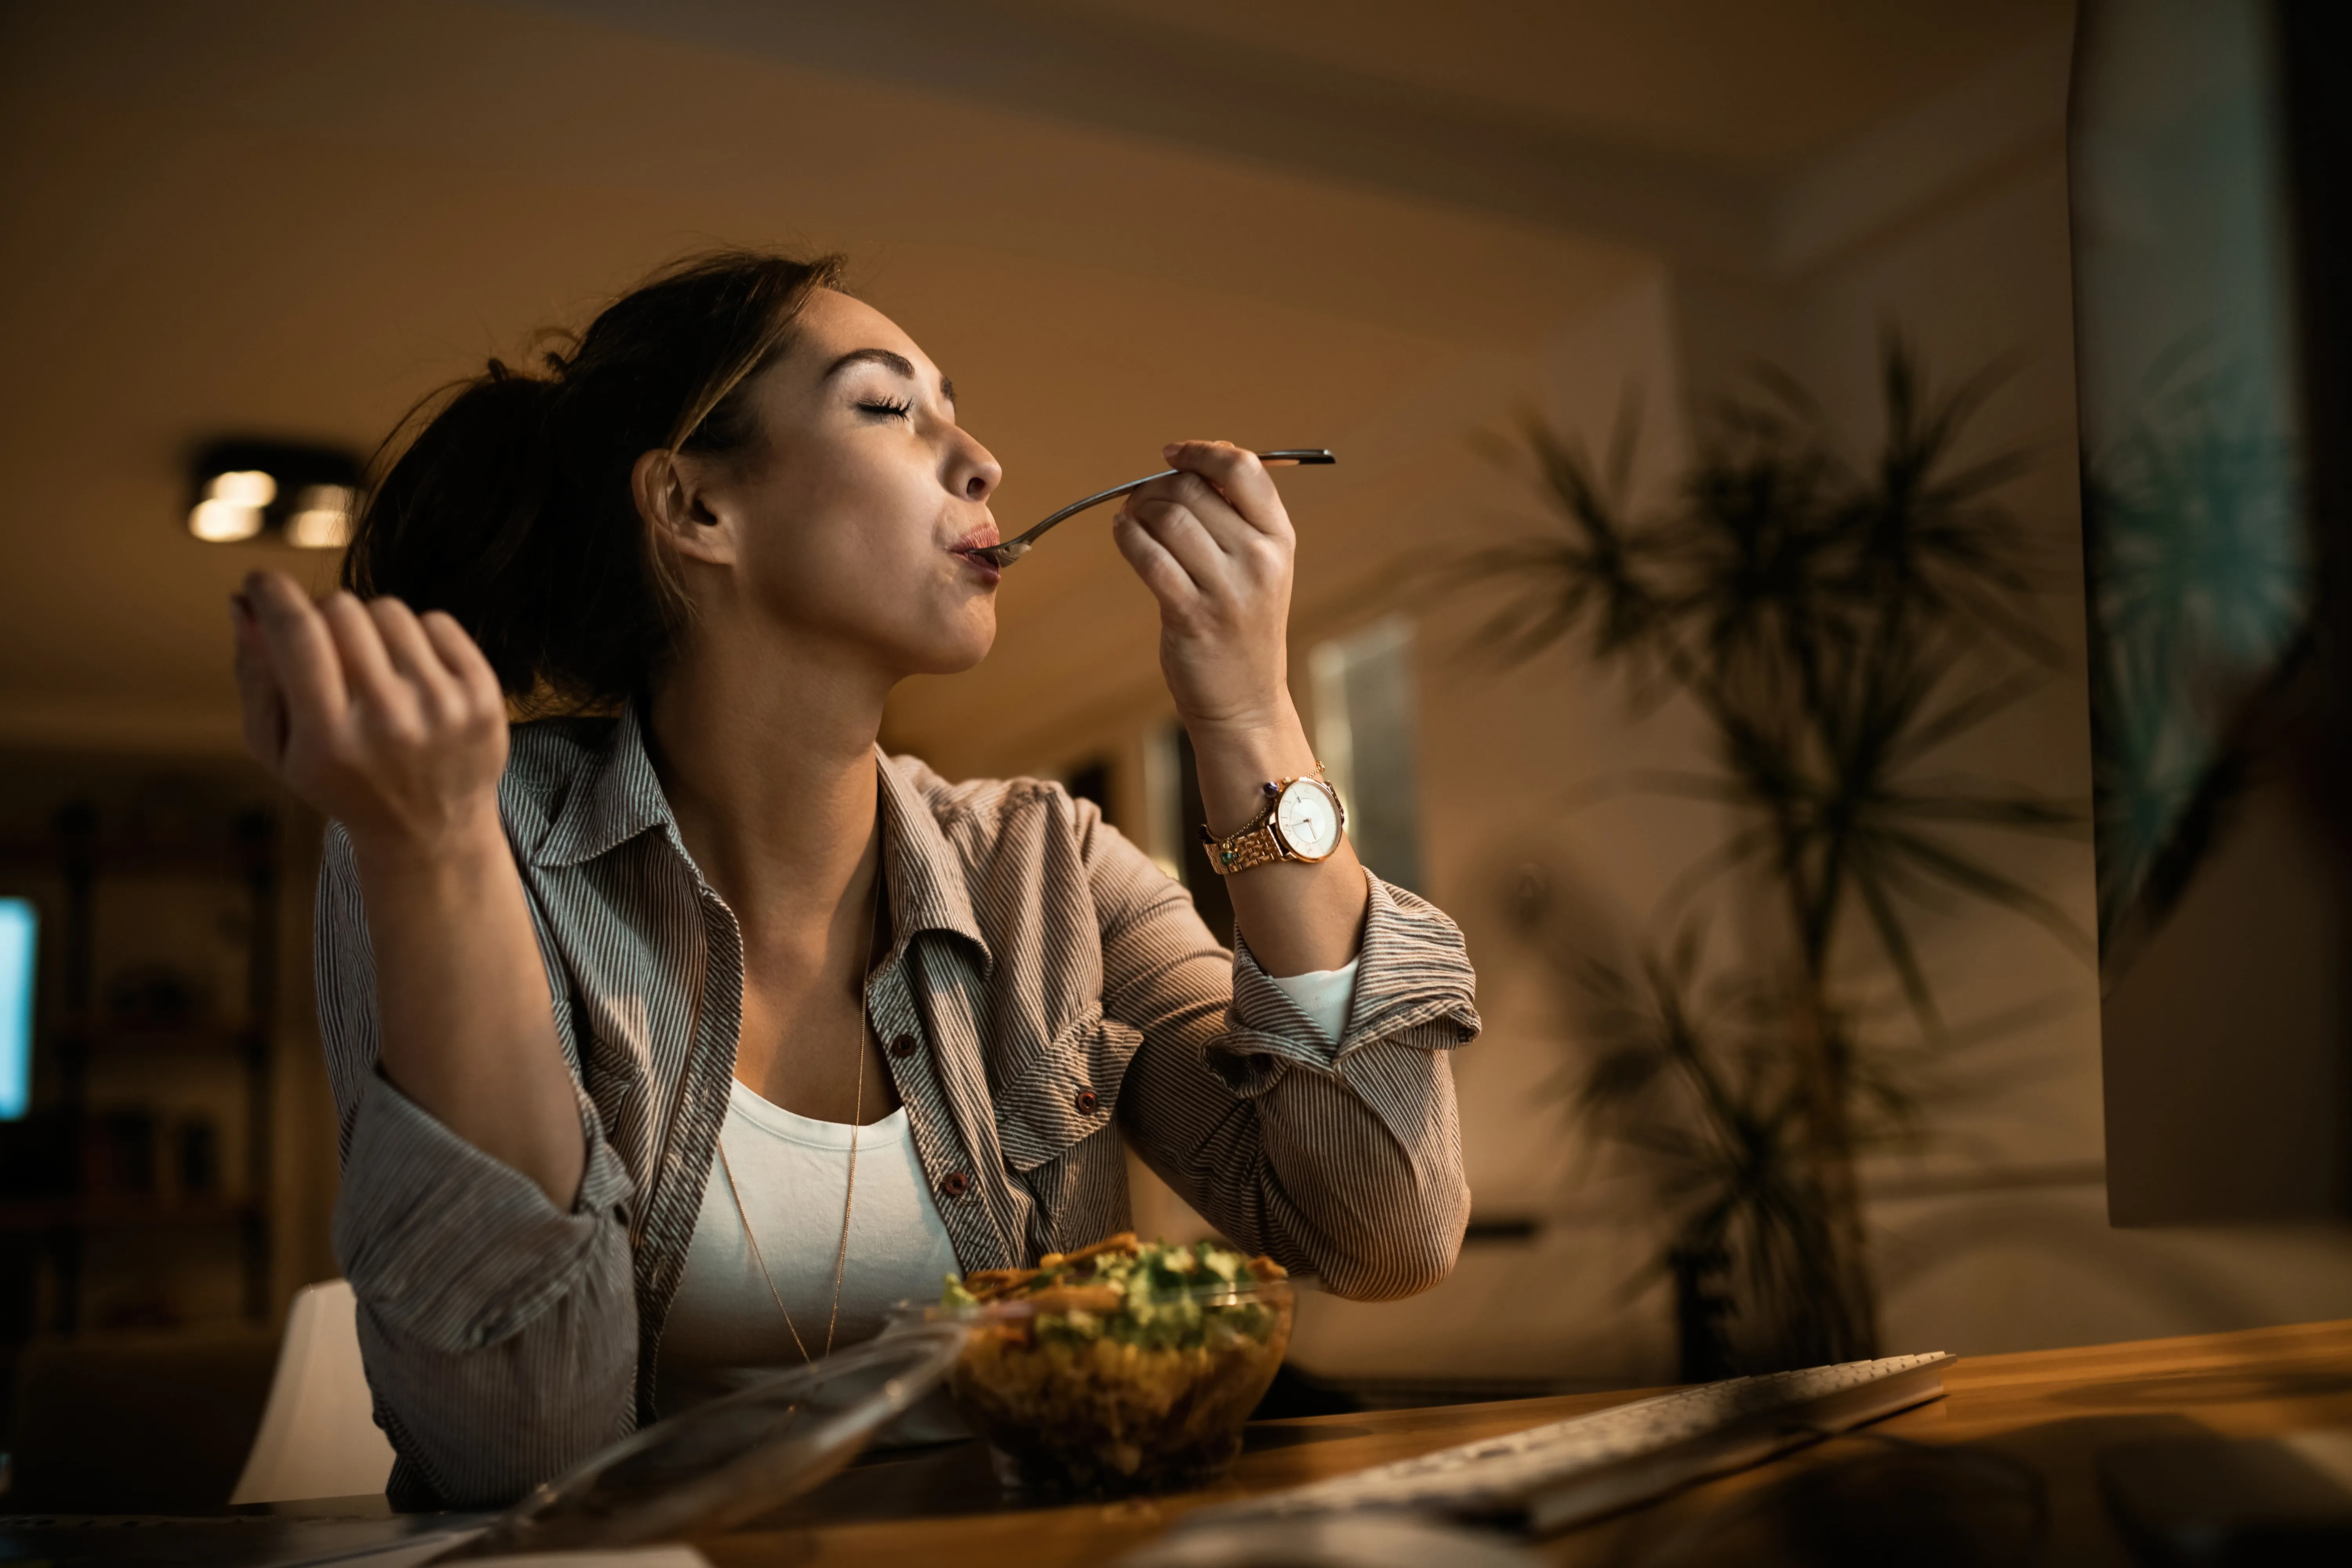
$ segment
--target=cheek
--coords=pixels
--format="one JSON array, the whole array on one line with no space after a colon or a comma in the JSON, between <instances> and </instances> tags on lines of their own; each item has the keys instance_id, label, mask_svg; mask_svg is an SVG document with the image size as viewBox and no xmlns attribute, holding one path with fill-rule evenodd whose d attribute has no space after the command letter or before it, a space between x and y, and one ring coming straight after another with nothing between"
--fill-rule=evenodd
<instances>
[{"instance_id":1,"label":"cheek","mask_svg":"<svg viewBox=\"0 0 2352 1568\"><path fill-rule=\"evenodd\" d=\"M972 667L989 651L996 633L994 596L972 580L967 569L939 548L929 525L917 531L883 526L876 520L856 526L804 530L797 551L789 538L761 551L753 573L765 616L826 634L871 649L883 662L912 673L950 673Z\"/></svg>"},{"instance_id":2,"label":"cheek","mask_svg":"<svg viewBox=\"0 0 2352 1568\"><path fill-rule=\"evenodd\" d=\"M937 524L942 500L934 477L908 464L850 460L857 455L833 454L833 460L778 518L782 533L800 535L805 552L824 562L821 569L844 587L877 595L903 594L939 575L942 559Z\"/></svg>"},{"instance_id":3,"label":"cheek","mask_svg":"<svg viewBox=\"0 0 2352 1568\"><path fill-rule=\"evenodd\" d=\"M804 475L798 483L778 483L762 489L746 542L748 575L756 584L757 595L774 611L799 621L833 622L862 603L889 599L894 586L901 593L921 565L915 531L907 525L903 500L894 506L856 474Z\"/></svg>"},{"instance_id":4,"label":"cheek","mask_svg":"<svg viewBox=\"0 0 2352 1568\"><path fill-rule=\"evenodd\" d=\"M766 616L866 646L886 663L912 672L948 673L972 667L988 652L996 632L994 598L942 546L941 497L934 476L904 465L856 460L860 454L803 449L792 453L759 491L748 545L747 575Z\"/></svg>"}]
</instances>

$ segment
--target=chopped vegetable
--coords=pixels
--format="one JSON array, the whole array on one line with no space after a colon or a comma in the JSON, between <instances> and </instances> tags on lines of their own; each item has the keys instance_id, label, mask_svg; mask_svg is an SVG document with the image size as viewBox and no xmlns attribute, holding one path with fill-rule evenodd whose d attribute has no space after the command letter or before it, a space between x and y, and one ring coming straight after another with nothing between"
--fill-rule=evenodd
<instances>
[{"instance_id":1,"label":"chopped vegetable","mask_svg":"<svg viewBox=\"0 0 2352 1568\"><path fill-rule=\"evenodd\" d=\"M1175 1247L1122 1233L1069 1254L1047 1254L1034 1269L980 1270L947 1281L941 1308L971 1322L972 1333L950 1384L969 1416L1011 1460L1024 1484L1039 1489L1101 1493L1196 1483L1222 1472L1238 1451L1242 1426L1274 1374L1287 1341L1292 1301L1285 1270L1267 1258L1252 1258L1208 1241Z\"/></svg>"}]
</instances>

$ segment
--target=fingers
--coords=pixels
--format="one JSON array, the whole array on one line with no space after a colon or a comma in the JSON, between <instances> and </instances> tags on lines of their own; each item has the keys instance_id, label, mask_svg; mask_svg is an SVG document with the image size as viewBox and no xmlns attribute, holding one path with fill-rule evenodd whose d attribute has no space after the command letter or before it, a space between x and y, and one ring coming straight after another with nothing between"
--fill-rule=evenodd
<instances>
[{"instance_id":1,"label":"fingers","mask_svg":"<svg viewBox=\"0 0 2352 1568\"><path fill-rule=\"evenodd\" d=\"M1192 582L1203 588L1223 581L1231 572L1227 552L1207 529L1198 512L1192 507L1177 500L1154 498L1139 493L1121 507L1120 518L1140 528L1185 571Z\"/></svg>"},{"instance_id":2,"label":"fingers","mask_svg":"<svg viewBox=\"0 0 2352 1568\"><path fill-rule=\"evenodd\" d=\"M1206 479L1190 472L1180 472L1146 488L1130 500L1129 506L1157 502L1176 506L1193 517L1220 551L1229 555L1240 554L1268 537L1248 520Z\"/></svg>"},{"instance_id":3,"label":"fingers","mask_svg":"<svg viewBox=\"0 0 2352 1568\"><path fill-rule=\"evenodd\" d=\"M402 728L415 722L463 723L486 714L503 719L503 695L496 675L485 656L455 619L438 610L419 617L401 601L387 597L363 603L347 592L337 592L315 605L290 579L275 573L254 574L235 605L239 645L237 673L247 742L265 761L279 760L296 729L322 738L346 721L357 704Z\"/></svg>"},{"instance_id":4,"label":"fingers","mask_svg":"<svg viewBox=\"0 0 2352 1568\"><path fill-rule=\"evenodd\" d=\"M234 669L239 695L243 737L248 752L274 770L283 759L287 736L286 707L251 601L242 595L232 595L230 603L235 645Z\"/></svg>"},{"instance_id":5,"label":"fingers","mask_svg":"<svg viewBox=\"0 0 2352 1568\"><path fill-rule=\"evenodd\" d=\"M1114 524L1114 536L1126 558L1160 602L1160 663L1180 713L1222 723L1261 720L1284 705L1286 641L1295 542L1288 519L1258 457L1226 442L1173 444L1164 450L1175 473L1143 485L1128 499Z\"/></svg>"},{"instance_id":6,"label":"fingers","mask_svg":"<svg viewBox=\"0 0 2352 1568\"><path fill-rule=\"evenodd\" d=\"M1226 442L1184 442L1164 447L1166 457L1180 471L1139 488L1126 502L1121 512L1141 521L1151 535L1204 589L1230 575L1260 583L1285 574L1296 538L1278 494L1256 455Z\"/></svg>"},{"instance_id":7,"label":"fingers","mask_svg":"<svg viewBox=\"0 0 2352 1568\"><path fill-rule=\"evenodd\" d=\"M284 731L305 727L320 730L340 723L348 707L349 694L336 642L324 617L293 580L279 573L256 573L247 578L244 596L251 610L260 656L266 658L271 682L282 705Z\"/></svg>"},{"instance_id":8,"label":"fingers","mask_svg":"<svg viewBox=\"0 0 2352 1568\"><path fill-rule=\"evenodd\" d=\"M1193 578L1160 541L1134 518L1123 511L1113 520L1114 541L1139 576L1168 613L1181 616L1189 615L1201 592Z\"/></svg>"},{"instance_id":9,"label":"fingers","mask_svg":"<svg viewBox=\"0 0 2352 1568\"><path fill-rule=\"evenodd\" d=\"M401 681L374 618L360 599L346 591L337 591L320 603L317 610L331 635L353 700L385 712L398 712L404 701Z\"/></svg>"},{"instance_id":10,"label":"fingers","mask_svg":"<svg viewBox=\"0 0 2352 1568\"><path fill-rule=\"evenodd\" d=\"M452 615L436 609L419 617L423 628L444 664L478 701L504 713L504 691L499 677L484 652Z\"/></svg>"},{"instance_id":11,"label":"fingers","mask_svg":"<svg viewBox=\"0 0 2352 1568\"><path fill-rule=\"evenodd\" d=\"M1171 466L1199 477L1215 489L1239 517L1258 531L1287 538L1291 529L1279 493L1264 465L1255 453L1224 441L1190 441L1170 444L1162 452Z\"/></svg>"},{"instance_id":12,"label":"fingers","mask_svg":"<svg viewBox=\"0 0 2352 1568\"><path fill-rule=\"evenodd\" d=\"M479 825L482 807L496 811L495 790L507 756L506 712L499 685L488 660L453 618L435 611L420 617L395 598L364 603L344 591L314 605L296 584L280 574L255 574L233 605L238 641L237 676L247 742L301 799L362 837L430 847Z\"/></svg>"},{"instance_id":13,"label":"fingers","mask_svg":"<svg viewBox=\"0 0 2352 1568\"><path fill-rule=\"evenodd\" d=\"M470 697L464 685L446 665L415 614L398 598L383 597L368 602L364 607L381 639L394 672L422 698L429 712L443 722L461 722L467 715Z\"/></svg>"}]
</instances>

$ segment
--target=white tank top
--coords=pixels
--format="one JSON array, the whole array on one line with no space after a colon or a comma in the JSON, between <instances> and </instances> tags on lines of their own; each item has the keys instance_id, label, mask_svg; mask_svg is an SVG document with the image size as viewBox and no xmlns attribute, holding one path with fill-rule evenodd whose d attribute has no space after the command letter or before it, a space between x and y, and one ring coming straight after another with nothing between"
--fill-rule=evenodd
<instances>
[{"instance_id":1,"label":"white tank top","mask_svg":"<svg viewBox=\"0 0 2352 1568\"><path fill-rule=\"evenodd\" d=\"M719 1136L726 1160L713 1160L680 1284L665 1325L659 1353L656 1406L665 1416L724 1389L723 1373L737 1368L800 1365L803 1354L777 1306L780 1299L810 1356L824 1355L849 1162L851 1126L809 1119L771 1103L736 1079ZM879 1333L890 1308L901 1301L935 1302L946 1276L961 1269L919 1163L904 1109L857 1131L856 1184L834 1348L854 1344ZM1338 1043L1349 1020L1358 962L1339 969L1273 979L1326 1037ZM746 1217L758 1242L758 1259L744 1239ZM730 1167L740 1186L740 1214L727 1177Z\"/></svg>"},{"instance_id":2,"label":"white tank top","mask_svg":"<svg viewBox=\"0 0 2352 1568\"><path fill-rule=\"evenodd\" d=\"M719 1390L713 1375L736 1368L800 1365L803 1354L777 1306L779 1297L810 1356L822 1356L832 1304L852 1129L848 1125L809 1119L773 1104L736 1080L720 1133L726 1161L713 1160L681 1282L663 1330L656 1403L666 1415ZM860 1342L881 1331L890 1307L903 1300L936 1302L945 1277L960 1267L924 1178L903 1109L857 1131L856 1187L835 1349ZM758 1259L745 1241L745 1215L758 1241ZM741 1214L728 1182L730 1167L740 1187ZM760 1274L763 1260L775 1290Z\"/></svg>"}]
</instances>

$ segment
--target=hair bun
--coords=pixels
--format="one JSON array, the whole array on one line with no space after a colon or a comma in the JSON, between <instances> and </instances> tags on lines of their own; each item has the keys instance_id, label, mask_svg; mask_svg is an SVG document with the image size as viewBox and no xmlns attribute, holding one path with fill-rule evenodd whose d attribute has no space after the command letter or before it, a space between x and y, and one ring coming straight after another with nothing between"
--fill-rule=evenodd
<instances>
[{"instance_id":1,"label":"hair bun","mask_svg":"<svg viewBox=\"0 0 2352 1568\"><path fill-rule=\"evenodd\" d=\"M712 450L734 450L754 435L733 415L740 386L780 348L806 298L839 277L836 258L804 262L759 252L726 251L686 260L607 307L583 334L555 330L535 335L515 363L492 356L480 374L426 398L386 443L342 573L344 585L362 595L397 595L416 609L446 609L474 637L510 695L534 701L545 692L579 706L608 706L643 689L666 657L682 610L634 501L630 472L640 453L678 444L681 429Z\"/></svg>"}]
</instances>

